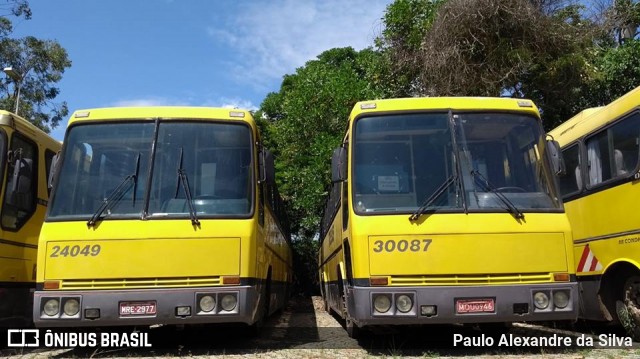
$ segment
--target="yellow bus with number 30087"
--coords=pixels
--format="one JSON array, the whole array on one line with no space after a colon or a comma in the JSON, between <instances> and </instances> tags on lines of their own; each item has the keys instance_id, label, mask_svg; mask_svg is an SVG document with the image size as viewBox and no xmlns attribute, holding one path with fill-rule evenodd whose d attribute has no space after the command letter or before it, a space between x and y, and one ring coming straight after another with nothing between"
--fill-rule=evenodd
<instances>
[{"instance_id":1,"label":"yellow bus with number 30087","mask_svg":"<svg viewBox=\"0 0 640 359\"><path fill-rule=\"evenodd\" d=\"M562 170L557 143L546 141L539 114L534 104L527 100L492 98L417 98L359 102L352 111L342 146L334 151L332 162L332 185L323 216L320 231L319 276L326 309L345 317L348 333L354 337L360 329L378 325L465 323L493 324L520 321L576 320L578 295L574 269L570 227L557 193L554 172Z\"/></svg>"}]
</instances>

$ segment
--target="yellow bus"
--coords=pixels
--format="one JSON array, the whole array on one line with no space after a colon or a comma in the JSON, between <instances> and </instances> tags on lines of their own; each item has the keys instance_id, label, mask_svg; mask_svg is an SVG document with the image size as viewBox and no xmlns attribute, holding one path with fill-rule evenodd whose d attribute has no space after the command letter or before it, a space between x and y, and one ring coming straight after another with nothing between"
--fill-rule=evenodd
<instances>
[{"instance_id":1,"label":"yellow bus","mask_svg":"<svg viewBox=\"0 0 640 359\"><path fill-rule=\"evenodd\" d=\"M550 132L561 146L567 169L566 174L560 177L560 189L574 236L574 248L575 268L581 293L580 317L586 319L621 323L636 340L640 340L640 216L635 208L640 199L639 179L640 105L640 86L605 107L586 109Z\"/></svg>"},{"instance_id":2,"label":"yellow bus","mask_svg":"<svg viewBox=\"0 0 640 359\"><path fill-rule=\"evenodd\" d=\"M26 120L10 112L0 110L0 200L1 204L0 215L0 326L17 326L28 325L31 321L31 304L32 294L35 287L36 259L39 232L43 222L48 200L47 180L52 159L61 147L60 143Z\"/></svg>"},{"instance_id":3,"label":"yellow bus","mask_svg":"<svg viewBox=\"0 0 640 359\"><path fill-rule=\"evenodd\" d=\"M262 145L259 133L251 114L244 110L196 107L140 107L136 108L107 108L76 111L70 119L61 156L54 161L52 199L39 240L38 265L33 318L37 327L51 327L218 323L260 324L262 319L285 305L292 275L292 254L284 209L275 185L273 157Z\"/></svg>"},{"instance_id":4,"label":"yellow bus","mask_svg":"<svg viewBox=\"0 0 640 359\"><path fill-rule=\"evenodd\" d=\"M557 143L547 142L536 106L527 99L444 97L378 100L357 103L351 113L343 145L334 151L332 162L332 187L321 222L319 272L322 293L328 309L345 317L348 334L356 336L360 328L377 325L456 323L478 324L499 329L505 323L519 321L576 320L578 296L574 270L570 227L557 192L554 172L562 170Z\"/></svg>"}]
</instances>

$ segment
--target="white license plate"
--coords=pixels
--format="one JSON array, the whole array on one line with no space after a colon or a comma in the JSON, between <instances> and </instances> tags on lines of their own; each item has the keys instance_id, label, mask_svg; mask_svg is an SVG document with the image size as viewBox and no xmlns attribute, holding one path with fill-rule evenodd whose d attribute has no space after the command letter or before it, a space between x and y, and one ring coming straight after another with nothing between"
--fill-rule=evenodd
<instances>
[{"instance_id":1,"label":"white license plate","mask_svg":"<svg viewBox=\"0 0 640 359\"><path fill-rule=\"evenodd\" d=\"M125 316L148 315L156 315L156 301L151 301L149 302L124 302L120 303L120 316Z\"/></svg>"},{"instance_id":2,"label":"white license plate","mask_svg":"<svg viewBox=\"0 0 640 359\"><path fill-rule=\"evenodd\" d=\"M491 313L495 312L495 304L494 299L466 299L462 300L456 300L456 313Z\"/></svg>"}]
</instances>

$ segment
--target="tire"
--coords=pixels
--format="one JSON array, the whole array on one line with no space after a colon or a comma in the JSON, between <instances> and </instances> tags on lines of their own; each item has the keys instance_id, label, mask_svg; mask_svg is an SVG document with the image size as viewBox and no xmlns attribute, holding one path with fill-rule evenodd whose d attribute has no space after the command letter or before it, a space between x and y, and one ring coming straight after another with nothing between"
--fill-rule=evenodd
<instances>
[{"instance_id":1,"label":"tire","mask_svg":"<svg viewBox=\"0 0 640 359\"><path fill-rule=\"evenodd\" d=\"M353 339L358 339L361 335L362 330L353 321L347 312L347 315L345 321L346 330L349 337Z\"/></svg>"},{"instance_id":2,"label":"tire","mask_svg":"<svg viewBox=\"0 0 640 359\"><path fill-rule=\"evenodd\" d=\"M263 299L262 304L262 308L261 313L258 319L252 324L248 328L248 336L255 337L259 336L266 321L269 316L270 298L270 273L267 279L267 284L263 287L261 295Z\"/></svg>"},{"instance_id":3,"label":"tire","mask_svg":"<svg viewBox=\"0 0 640 359\"><path fill-rule=\"evenodd\" d=\"M618 300L616 303L616 312L620 323L631 337L636 341L640 340L640 276L630 276L625 282L622 292L622 300Z\"/></svg>"},{"instance_id":4,"label":"tire","mask_svg":"<svg viewBox=\"0 0 640 359\"><path fill-rule=\"evenodd\" d=\"M346 294L347 292L343 285L341 294L342 302L342 308L344 316L345 322L345 326L348 336L353 339L358 339L361 335L362 330L357 325L353 320L350 315L348 309Z\"/></svg>"}]
</instances>

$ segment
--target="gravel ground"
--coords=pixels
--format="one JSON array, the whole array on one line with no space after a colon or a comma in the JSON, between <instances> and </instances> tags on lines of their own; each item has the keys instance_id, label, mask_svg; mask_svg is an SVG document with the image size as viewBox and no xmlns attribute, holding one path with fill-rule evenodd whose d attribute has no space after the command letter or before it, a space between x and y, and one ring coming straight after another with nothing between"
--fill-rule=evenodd
<instances>
[{"instance_id":1,"label":"gravel ground","mask_svg":"<svg viewBox=\"0 0 640 359\"><path fill-rule=\"evenodd\" d=\"M180 330L173 327L154 328L149 331L152 348L120 349L77 349L55 350L40 349L32 350L1 350L0 355L14 358L85 357L159 357L164 358L185 356L202 357L217 356L227 358L370 358L414 358L437 357L459 358L466 357L495 358L554 358L571 359L594 358L640 358L640 344L635 342L631 348L617 349L514 347L489 347L451 348L454 333L459 333L471 337L479 337L483 334L476 329L458 326L445 326L413 328L392 331L385 329L369 334L359 340L350 339L338 319L324 311L322 301L320 297L306 298L293 298L285 310L271 317L259 335L251 336L245 328L191 327ZM601 328L577 331L563 330L525 324L515 324L508 333L514 337L528 338L558 335L575 339L579 337L596 337L601 333L619 336L625 335L611 328Z\"/></svg>"}]
</instances>

